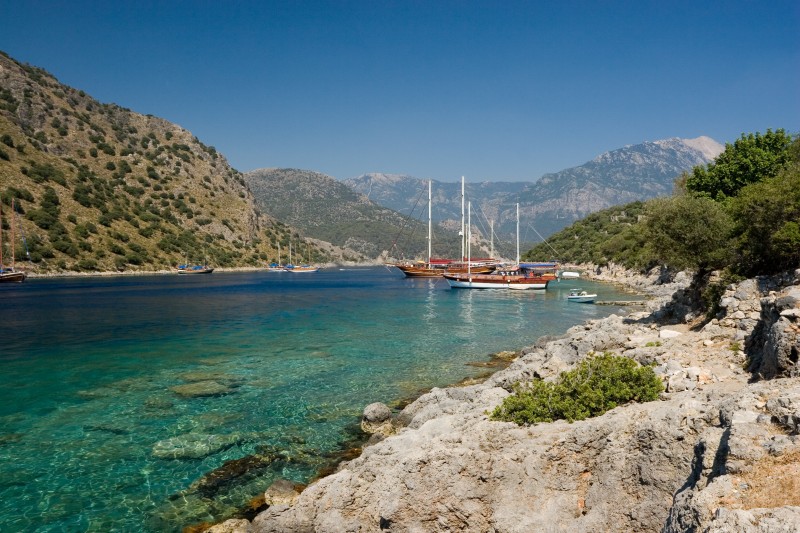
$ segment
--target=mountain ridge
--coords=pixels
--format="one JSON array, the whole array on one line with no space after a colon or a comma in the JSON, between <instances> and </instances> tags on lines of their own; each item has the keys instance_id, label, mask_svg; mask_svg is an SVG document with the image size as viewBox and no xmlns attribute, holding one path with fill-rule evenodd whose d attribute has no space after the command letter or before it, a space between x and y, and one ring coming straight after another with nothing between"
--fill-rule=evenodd
<instances>
[{"instance_id":1,"label":"mountain ridge","mask_svg":"<svg viewBox=\"0 0 800 533\"><path fill-rule=\"evenodd\" d=\"M671 138L631 145L605 152L584 164L557 172L546 174L534 182L490 182L466 183L466 194L488 219L497 222L497 230L506 240L512 232L515 221L514 211L516 203L520 203L520 216L527 221L525 226L546 237L593 212L613 206L670 194L675 179L695 166L708 163L725 148L711 137L701 136L693 139ZM412 203L408 191L419 189L424 181L407 175L371 173L342 181L357 191L370 196L385 205L401 212ZM434 181L434 220L441 221L460 219L460 183Z\"/></svg>"}]
</instances>

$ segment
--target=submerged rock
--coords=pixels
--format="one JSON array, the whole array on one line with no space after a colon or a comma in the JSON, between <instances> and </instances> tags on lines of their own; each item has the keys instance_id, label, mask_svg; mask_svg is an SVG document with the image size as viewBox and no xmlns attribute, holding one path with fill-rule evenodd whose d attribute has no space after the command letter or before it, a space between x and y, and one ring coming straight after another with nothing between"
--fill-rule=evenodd
<instances>
[{"instance_id":1,"label":"submerged rock","mask_svg":"<svg viewBox=\"0 0 800 533\"><path fill-rule=\"evenodd\" d=\"M171 387L170 389L178 395L184 397L205 397L220 396L228 394L234 391L230 387L211 380L205 380Z\"/></svg>"},{"instance_id":2,"label":"submerged rock","mask_svg":"<svg viewBox=\"0 0 800 533\"><path fill-rule=\"evenodd\" d=\"M243 442L244 438L238 434L221 435L209 434L191 433L159 441L153 447L153 455L158 458L169 459L200 459Z\"/></svg>"},{"instance_id":3,"label":"submerged rock","mask_svg":"<svg viewBox=\"0 0 800 533\"><path fill-rule=\"evenodd\" d=\"M222 489L230 485L237 483L241 484L245 481L255 477L269 467L276 458L274 455L255 454L227 461L221 466L206 474L190 485L189 490L197 492L207 498L212 498Z\"/></svg>"}]
</instances>

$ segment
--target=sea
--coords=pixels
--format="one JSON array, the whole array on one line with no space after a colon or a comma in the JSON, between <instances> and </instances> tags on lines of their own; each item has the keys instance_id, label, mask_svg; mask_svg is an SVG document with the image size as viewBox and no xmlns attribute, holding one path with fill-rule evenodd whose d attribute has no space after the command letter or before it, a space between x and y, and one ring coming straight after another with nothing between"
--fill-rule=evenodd
<instances>
[{"instance_id":1,"label":"sea","mask_svg":"<svg viewBox=\"0 0 800 533\"><path fill-rule=\"evenodd\" d=\"M169 532L256 512L262 494L274 479L286 479L302 487L354 454L365 439L358 426L365 405L381 401L396 410L428 390L479 377L491 371L492 353L516 350L534 343L542 335L561 335L571 326L622 311L617 306L570 303L565 299L569 289L579 287L598 293L598 300L631 300L635 297L614 286L580 279L555 281L544 291L473 290L451 289L443 279L409 279L392 267L327 268L315 273L252 271L189 275L172 274L106 277L38 278L0 288L0 532Z\"/></svg>"}]
</instances>

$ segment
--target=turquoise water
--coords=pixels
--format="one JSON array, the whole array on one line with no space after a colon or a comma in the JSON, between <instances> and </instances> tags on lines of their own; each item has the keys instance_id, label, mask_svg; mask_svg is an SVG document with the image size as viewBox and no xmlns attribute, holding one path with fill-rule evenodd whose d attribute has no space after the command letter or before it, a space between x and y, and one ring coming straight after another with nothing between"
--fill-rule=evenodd
<instances>
[{"instance_id":1,"label":"turquoise water","mask_svg":"<svg viewBox=\"0 0 800 533\"><path fill-rule=\"evenodd\" d=\"M243 508L278 476L305 484L359 437L357 427L364 405L378 401L393 405L434 386L444 386L484 372L466 363L486 361L490 353L530 345L541 335L563 333L569 326L616 312L618 308L565 302L567 291L577 285L598 292L600 299L623 298L613 287L584 281L553 283L547 291L483 291L450 289L443 280L412 280L386 268L323 270L315 274L255 272L186 276L168 275L133 277L30 280L23 285L1 285L0 372L0 531L179 531L188 525L225 519Z\"/></svg>"}]
</instances>

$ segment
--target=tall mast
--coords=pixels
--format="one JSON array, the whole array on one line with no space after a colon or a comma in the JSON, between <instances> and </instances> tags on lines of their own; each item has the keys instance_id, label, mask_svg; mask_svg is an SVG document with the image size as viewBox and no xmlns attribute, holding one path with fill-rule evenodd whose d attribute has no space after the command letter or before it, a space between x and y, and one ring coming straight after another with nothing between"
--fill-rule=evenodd
<instances>
[{"instance_id":1,"label":"tall mast","mask_svg":"<svg viewBox=\"0 0 800 533\"><path fill-rule=\"evenodd\" d=\"M520 262L519 237L519 205L517 202L516 207L516 262L518 266Z\"/></svg>"},{"instance_id":2,"label":"tall mast","mask_svg":"<svg viewBox=\"0 0 800 533\"><path fill-rule=\"evenodd\" d=\"M432 180L429 180L428 197L428 254L427 252L428 260L428 265L430 265L431 258L432 252Z\"/></svg>"},{"instance_id":3,"label":"tall mast","mask_svg":"<svg viewBox=\"0 0 800 533\"><path fill-rule=\"evenodd\" d=\"M0 201L0 271L2 271L3 267L3 256L2 235L2 206Z\"/></svg>"},{"instance_id":4,"label":"tall mast","mask_svg":"<svg viewBox=\"0 0 800 533\"><path fill-rule=\"evenodd\" d=\"M493 220L491 220L490 223L490 257L494 259L494 255L493 235L494 231L493 230Z\"/></svg>"},{"instance_id":5,"label":"tall mast","mask_svg":"<svg viewBox=\"0 0 800 533\"><path fill-rule=\"evenodd\" d=\"M464 207L465 195L464 176L462 176L461 187L461 258L462 262L464 258L464 241L466 237L465 230Z\"/></svg>"},{"instance_id":6,"label":"tall mast","mask_svg":"<svg viewBox=\"0 0 800 533\"><path fill-rule=\"evenodd\" d=\"M467 263L468 275L471 274L471 201L468 204L468 211L467 234L468 234L467 241Z\"/></svg>"},{"instance_id":7,"label":"tall mast","mask_svg":"<svg viewBox=\"0 0 800 533\"><path fill-rule=\"evenodd\" d=\"M10 224L11 230L11 271L15 270L15 221L14 217L15 211L15 206L13 198L11 201L11 220Z\"/></svg>"}]
</instances>

